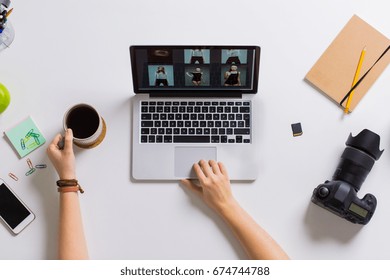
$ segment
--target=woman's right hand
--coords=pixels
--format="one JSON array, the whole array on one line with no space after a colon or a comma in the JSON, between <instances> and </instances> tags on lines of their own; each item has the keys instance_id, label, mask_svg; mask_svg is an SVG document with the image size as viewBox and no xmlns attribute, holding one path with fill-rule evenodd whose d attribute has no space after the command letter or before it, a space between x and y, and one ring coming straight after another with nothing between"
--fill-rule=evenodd
<instances>
[{"instance_id":1,"label":"woman's right hand","mask_svg":"<svg viewBox=\"0 0 390 280\"><path fill-rule=\"evenodd\" d=\"M200 162L193 165L194 170L199 180L200 186L196 185L193 181L186 179L181 180L182 183L190 189L200 195L207 205L216 211L220 214L223 214L224 210L230 208L237 203L232 194L230 185L230 181L226 169L222 163L211 160L208 161L202 160Z\"/></svg>"}]
</instances>

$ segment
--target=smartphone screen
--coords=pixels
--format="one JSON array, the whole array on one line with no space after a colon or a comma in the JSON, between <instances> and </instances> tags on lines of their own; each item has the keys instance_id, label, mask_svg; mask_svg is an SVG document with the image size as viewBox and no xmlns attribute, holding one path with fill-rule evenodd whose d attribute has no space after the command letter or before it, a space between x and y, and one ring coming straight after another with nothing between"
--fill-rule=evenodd
<instances>
[{"instance_id":1,"label":"smartphone screen","mask_svg":"<svg viewBox=\"0 0 390 280\"><path fill-rule=\"evenodd\" d=\"M34 215L20 200L10 189L4 182L0 182L0 216L5 223L9 226L12 231L16 234L18 233L34 219Z\"/></svg>"}]
</instances>

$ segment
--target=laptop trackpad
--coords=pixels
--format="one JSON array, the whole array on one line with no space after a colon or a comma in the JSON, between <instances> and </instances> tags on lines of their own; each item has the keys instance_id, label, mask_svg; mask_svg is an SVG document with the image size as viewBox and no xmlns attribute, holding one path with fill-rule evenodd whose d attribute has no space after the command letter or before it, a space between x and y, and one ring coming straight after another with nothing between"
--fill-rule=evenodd
<instances>
[{"instance_id":1,"label":"laptop trackpad","mask_svg":"<svg viewBox=\"0 0 390 280\"><path fill-rule=\"evenodd\" d=\"M217 147L175 147L175 169L174 167L176 177L185 178L196 178L195 172L193 170L193 164L200 161L201 159L208 160L217 160Z\"/></svg>"}]
</instances>

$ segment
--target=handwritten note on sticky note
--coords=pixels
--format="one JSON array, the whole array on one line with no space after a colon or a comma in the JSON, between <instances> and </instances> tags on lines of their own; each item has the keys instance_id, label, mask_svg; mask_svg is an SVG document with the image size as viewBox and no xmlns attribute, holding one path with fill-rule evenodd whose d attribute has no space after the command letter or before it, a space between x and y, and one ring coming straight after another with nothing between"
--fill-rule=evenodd
<instances>
[{"instance_id":1,"label":"handwritten note on sticky note","mask_svg":"<svg viewBox=\"0 0 390 280\"><path fill-rule=\"evenodd\" d=\"M5 132L6 137L7 137L15 150L18 154L20 158L22 158L30 153L45 143L46 141L43 135L34 122L31 117L29 117L22 121L15 126Z\"/></svg>"}]
</instances>

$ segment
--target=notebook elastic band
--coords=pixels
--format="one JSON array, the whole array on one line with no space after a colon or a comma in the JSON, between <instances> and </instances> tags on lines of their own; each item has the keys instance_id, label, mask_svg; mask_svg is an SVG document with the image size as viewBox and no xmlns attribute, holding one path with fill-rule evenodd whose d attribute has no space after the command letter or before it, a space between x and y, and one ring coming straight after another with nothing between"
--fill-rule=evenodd
<instances>
[{"instance_id":1,"label":"notebook elastic band","mask_svg":"<svg viewBox=\"0 0 390 280\"><path fill-rule=\"evenodd\" d=\"M356 88L366 76L371 70L380 60L388 51L390 48L390 44L387 48L375 62L367 71L358 81L349 91L344 97L339 104L340 104L341 107L344 102Z\"/></svg>"}]
</instances>

